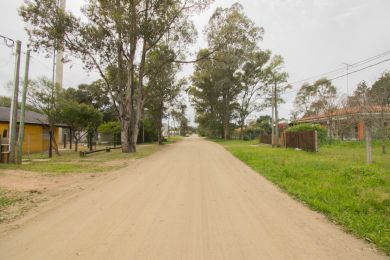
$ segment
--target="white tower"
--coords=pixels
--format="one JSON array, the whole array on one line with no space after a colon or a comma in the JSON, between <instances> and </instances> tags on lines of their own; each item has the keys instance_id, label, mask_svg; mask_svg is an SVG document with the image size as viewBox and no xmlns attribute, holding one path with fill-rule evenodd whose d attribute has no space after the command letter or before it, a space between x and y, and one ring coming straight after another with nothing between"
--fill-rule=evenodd
<instances>
[{"instance_id":1,"label":"white tower","mask_svg":"<svg viewBox=\"0 0 390 260\"><path fill-rule=\"evenodd\" d=\"M62 89L63 85L63 58L64 56L62 51L58 51L56 58L56 63L55 80L56 84L58 84ZM66 4L66 0L59 0L59 8L63 10L65 10ZM63 45L63 42L59 44Z\"/></svg>"}]
</instances>

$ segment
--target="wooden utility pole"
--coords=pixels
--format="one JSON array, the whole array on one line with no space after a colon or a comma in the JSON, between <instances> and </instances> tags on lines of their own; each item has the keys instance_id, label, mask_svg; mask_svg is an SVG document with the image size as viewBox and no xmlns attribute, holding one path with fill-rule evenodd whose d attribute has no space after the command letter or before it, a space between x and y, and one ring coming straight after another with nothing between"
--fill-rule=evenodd
<instances>
[{"instance_id":1,"label":"wooden utility pole","mask_svg":"<svg viewBox=\"0 0 390 260\"><path fill-rule=\"evenodd\" d=\"M280 140L279 125L278 110L277 97L278 99L277 89L277 85L275 82L274 93L274 103L275 109L274 107L275 115L275 127L276 143L277 147L280 147Z\"/></svg>"},{"instance_id":2,"label":"wooden utility pole","mask_svg":"<svg viewBox=\"0 0 390 260\"><path fill-rule=\"evenodd\" d=\"M27 93L29 77L29 71L30 57L31 51L27 49L26 58L25 70L23 86L22 98L20 116L19 133L18 140L17 163L20 164L22 163L23 145L24 135L25 131L24 127L25 123L25 109Z\"/></svg>"},{"instance_id":3,"label":"wooden utility pole","mask_svg":"<svg viewBox=\"0 0 390 260\"><path fill-rule=\"evenodd\" d=\"M9 162L11 163L15 163L16 147L16 141L17 119L18 104L19 82L20 65L21 45L21 41L17 41L16 44L16 54L15 63L14 84L14 88L12 100L11 104L10 117L10 123L9 130L10 128L9 139Z\"/></svg>"},{"instance_id":4,"label":"wooden utility pole","mask_svg":"<svg viewBox=\"0 0 390 260\"><path fill-rule=\"evenodd\" d=\"M369 121L371 120L367 120L364 125L365 136L366 146L366 162L367 164L371 164L372 162L372 123Z\"/></svg>"},{"instance_id":5,"label":"wooden utility pole","mask_svg":"<svg viewBox=\"0 0 390 260\"><path fill-rule=\"evenodd\" d=\"M273 85L272 87L272 123L271 121L272 127L272 131L271 140L272 138L271 143L273 148L275 145L275 90Z\"/></svg>"}]
</instances>

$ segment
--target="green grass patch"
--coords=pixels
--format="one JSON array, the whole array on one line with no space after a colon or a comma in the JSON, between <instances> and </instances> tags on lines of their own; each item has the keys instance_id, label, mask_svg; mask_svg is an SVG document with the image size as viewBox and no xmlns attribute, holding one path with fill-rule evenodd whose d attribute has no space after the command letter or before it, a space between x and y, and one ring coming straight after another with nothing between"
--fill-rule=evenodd
<instances>
[{"instance_id":1,"label":"green grass patch","mask_svg":"<svg viewBox=\"0 0 390 260\"><path fill-rule=\"evenodd\" d=\"M170 136L165 143L166 144L170 144L178 142L184 139L184 137L180 136Z\"/></svg>"},{"instance_id":2,"label":"green grass patch","mask_svg":"<svg viewBox=\"0 0 390 260\"><path fill-rule=\"evenodd\" d=\"M310 153L293 149L273 148L267 145L257 145L256 141L249 142L241 141L217 141L234 155L258 172L299 200L303 201L313 209L323 213L330 219L340 224L348 231L359 237L372 242L390 256L390 155L383 155L378 144L375 144L373 157L374 163L369 166L365 164L365 149L364 144L355 142L345 142L321 147L319 153Z\"/></svg>"},{"instance_id":3,"label":"green grass patch","mask_svg":"<svg viewBox=\"0 0 390 260\"><path fill-rule=\"evenodd\" d=\"M10 207L24 200L24 197L19 194L20 193L8 191L0 188L0 223L5 222L8 218L6 210Z\"/></svg>"},{"instance_id":4,"label":"green grass patch","mask_svg":"<svg viewBox=\"0 0 390 260\"><path fill-rule=\"evenodd\" d=\"M105 172L118 169L127 166L126 161L130 159L140 159L152 154L163 147L153 143L150 144L138 145L136 153L122 153L121 149L111 150L111 152L101 152L87 155L85 158L81 158L79 154L73 151L67 151L61 152L61 156L53 155L53 158L49 159L48 158L47 154L34 154L30 156L30 160L24 162L23 165L14 165L0 164L0 170L18 170L18 169L27 171L38 172L46 175L53 176L64 174L79 173L96 173ZM169 140L169 143L173 143L182 139L180 138L174 137Z\"/></svg>"}]
</instances>

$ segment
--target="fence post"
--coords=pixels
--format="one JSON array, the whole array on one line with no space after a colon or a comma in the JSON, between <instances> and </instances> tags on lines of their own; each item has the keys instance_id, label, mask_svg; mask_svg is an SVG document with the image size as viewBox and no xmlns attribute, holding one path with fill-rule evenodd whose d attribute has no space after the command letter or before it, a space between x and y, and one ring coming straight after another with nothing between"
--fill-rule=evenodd
<instances>
[{"instance_id":1,"label":"fence post","mask_svg":"<svg viewBox=\"0 0 390 260\"><path fill-rule=\"evenodd\" d=\"M319 151L318 140L318 133L315 129L314 133L315 147L315 152L318 152Z\"/></svg>"}]
</instances>

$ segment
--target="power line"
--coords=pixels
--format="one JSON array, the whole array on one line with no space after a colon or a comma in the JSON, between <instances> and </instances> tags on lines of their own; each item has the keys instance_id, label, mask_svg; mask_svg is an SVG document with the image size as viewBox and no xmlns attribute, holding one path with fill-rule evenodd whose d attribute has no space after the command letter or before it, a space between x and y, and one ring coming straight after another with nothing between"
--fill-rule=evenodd
<instances>
[{"instance_id":1,"label":"power line","mask_svg":"<svg viewBox=\"0 0 390 260\"><path fill-rule=\"evenodd\" d=\"M8 47L11 48L13 48L15 45L15 41L12 39L6 36L0 35L0 38L3 39L4 44Z\"/></svg>"},{"instance_id":2,"label":"power line","mask_svg":"<svg viewBox=\"0 0 390 260\"><path fill-rule=\"evenodd\" d=\"M356 73L367 69L381 64L386 62L390 61L390 59L385 59L387 60L383 60L374 64L372 64L370 65L357 70L349 72L349 73L342 75L329 79L329 81L331 81L348 76L349 75L354 74ZM293 90L284 93L282 94L287 94L297 92L300 90Z\"/></svg>"},{"instance_id":3,"label":"power line","mask_svg":"<svg viewBox=\"0 0 390 260\"><path fill-rule=\"evenodd\" d=\"M386 62L390 61L390 59L385 59L387 60L383 60L379 62L365 67L351 72L344 75L339 76L331 79L329 80L331 81L347 76L361 71L367 69L381 64Z\"/></svg>"},{"instance_id":4,"label":"power line","mask_svg":"<svg viewBox=\"0 0 390 260\"><path fill-rule=\"evenodd\" d=\"M345 69L344 65L343 67L329 71L329 72L322 73L317 75L311 76L301 80L295 81L288 84L290 85L294 85L298 83L300 83L316 78L327 75L336 74L334 73L340 72L345 70ZM351 66L349 67L357 67L370 62L388 55L389 53L390 55L390 51L386 51L386 52L381 53L363 60L357 62L349 65Z\"/></svg>"}]
</instances>

